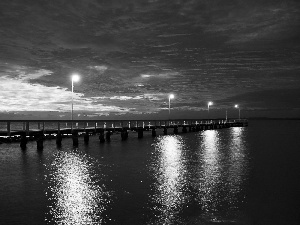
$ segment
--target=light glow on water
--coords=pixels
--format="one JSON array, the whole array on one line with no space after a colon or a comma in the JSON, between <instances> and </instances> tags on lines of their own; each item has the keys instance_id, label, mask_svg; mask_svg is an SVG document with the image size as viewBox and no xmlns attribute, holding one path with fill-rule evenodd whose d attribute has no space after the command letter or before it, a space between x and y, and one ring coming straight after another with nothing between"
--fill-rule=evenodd
<instances>
[{"instance_id":1,"label":"light glow on water","mask_svg":"<svg viewBox=\"0 0 300 225\"><path fill-rule=\"evenodd\" d=\"M243 140L244 136L243 132L245 128L235 127L230 129L229 135L220 134L223 131L217 130L207 130L200 133L199 138L199 144L198 161L201 163L199 168L196 171L199 182L195 182L193 186L198 187L198 200L202 210L206 212L204 216L206 221L213 222L234 222L233 220L235 211L239 208L243 199L242 192L245 185L246 173L248 169L246 150L246 147ZM223 211L227 211L227 214L224 218Z\"/></svg>"},{"instance_id":2,"label":"light glow on water","mask_svg":"<svg viewBox=\"0 0 300 225\"><path fill-rule=\"evenodd\" d=\"M202 151L202 155L201 160L203 164L202 167L203 178L200 184L200 196L199 194L201 204L203 210L208 211L215 211L218 204L218 196L217 198L218 190L218 184L220 180L221 173L219 141L218 131L214 130L207 130L202 133L203 140L201 145Z\"/></svg>"},{"instance_id":3,"label":"light glow on water","mask_svg":"<svg viewBox=\"0 0 300 225\"><path fill-rule=\"evenodd\" d=\"M46 194L50 203L49 208L50 219L46 219L48 223L54 222L57 224L97 224L102 223L103 219L102 214L107 204L107 202L103 188L96 184L95 179L96 179L93 175L92 165L89 161L86 155L75 152L58 152L50 168L50 184L49 189Z\"/></svg>"},{"instance_id":4,"label":"light glow on water","mask_svg":"<svg viewBox=\"0 0 300 225\"><path fill-rule=\"evenodd\" d=\"M157 180L153 189L157 192L154 196L154 200L156 203L155 211L156 209L158 212L159 224L166 224L175 223L177 214L180 212L182 205L186 198L184 188L186 181L185 177L186 169L183 162L182 153L182 149L184 145L182 138L179 136L173 136L169 135L159 137L157 142L155 146L155 150L157 153L157 163L154 167L154 174Z\"/></svg>"},{"instance_id":5,"label":"light glow on water","mask_svg":"<svg viewBox=\"0 0 300 225\"><path fill-rule=\"evenodd\" d=\"M248 167L248 159L247 155L245 142L244 137L245 133L244 135L245 128L243 127L234 127L231 129L230 136L231 134L230 141L229 154L230 165L228 169L228 182L230 193L230 200L232 204L230 204L234 207L239 199L237 195L242 191L242 184L244 183Z\"/></svg>"},{"instance_id":6,"label":"light glow on water","mask_svg":"<svg viewBox=\"0 0 300 225\"><path fill-rule=\"evenodd\" d=\"M244 197L242 195L245 184L245 178L248 168L246 151L246 147L244 143L244 128L232 128L229 133L221 130L206 130L195 134L196 142L192 144L186 142L184 136L174 135L161 136L156 139L155 148L151 166L153 175L156 181L153 187L154 192L153 199L155 205L154 209L157 219L153 224L174 224L172 223L184 224L189 222L182 220L182 215L186 213L201 215L200 217L196 216L191 224L221 222L228 223L235 222L234 215L240 206ZM225 210L227 212L224 217Z\"/></svg>"}]
</instances>

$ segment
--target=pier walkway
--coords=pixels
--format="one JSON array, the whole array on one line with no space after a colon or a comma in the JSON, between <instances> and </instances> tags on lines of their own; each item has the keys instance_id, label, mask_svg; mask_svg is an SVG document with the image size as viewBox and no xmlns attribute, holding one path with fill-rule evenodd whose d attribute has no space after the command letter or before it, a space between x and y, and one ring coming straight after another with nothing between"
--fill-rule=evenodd
<instances>
[{"instance_id":1,"label":"pier walkway","mask_svg":"<svg viewBox=\"0 0 300 225\"><path fill-rule=\"evenodd\" d=\"M207 120L185 119L178 119L174 120L72 120L0 120L0 142L12 142L17 141L25 143L25 147L28 140L36 140L42 147L42 140L49 138L56 138L57 144L60 144L63 137L72 136L74 146L78 140L78 136L84 136L85 142L88 142L88 135L99 135L100 142L110 141L110 135L115 132L121 133L121 139L125 141L128 137L128 131L136 132L138 138L143 138L143 131L152 131L152 136L156 136L156 129L163 129L163 134L174 134L199 131L210 129L219 129L233 127L239 127L248 126L248 121L244 119L230 120Z\"/></svg>"}]
</instances>

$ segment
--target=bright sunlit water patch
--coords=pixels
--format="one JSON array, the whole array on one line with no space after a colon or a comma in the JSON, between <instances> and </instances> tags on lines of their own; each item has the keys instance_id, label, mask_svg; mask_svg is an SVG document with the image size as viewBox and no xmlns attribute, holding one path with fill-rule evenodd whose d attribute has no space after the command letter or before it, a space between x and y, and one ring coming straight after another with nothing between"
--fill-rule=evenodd
<instances>
[{"instance_id":1,"label":"bright sunlit water patch","mask_svg":"<svg viewBox=\"0 0 300 225\"><path fill-rule=\"evenodd\" d=\"M54 160L49 167L49 187L46 193L49 203L49 214L46 219L46 222L58 224L101 224L104 220L106 216L103 215L105 209L109 202L107 198L107 193L103 190L105 189L100 180L99 175L95 175L93 168L94 166L88 156L75 150L70 152L60 152L56 153Z\"/></svg>"},{"instance_id":2,"label":"bright sunlit water patch","mask_svg":"<svg viewBox=\"0 0 300 225\"><path fill-rule=\"evenodd\" d=\"M152 167L156 181L154 185L154 191L156 192L153 197L155 204L154 210L157 211L156 215L158 218L160 224L171 224L175 222L177 218L178 214L182 209L182 205L185 201L186 197L184 187L185 189L186 178L185 180L186 170L185 166L183 162L182 151L184 144L182 137L178 136L160 136L157 140L155 147L156 155L157 159Z\"/></svg>"}]
</instances>

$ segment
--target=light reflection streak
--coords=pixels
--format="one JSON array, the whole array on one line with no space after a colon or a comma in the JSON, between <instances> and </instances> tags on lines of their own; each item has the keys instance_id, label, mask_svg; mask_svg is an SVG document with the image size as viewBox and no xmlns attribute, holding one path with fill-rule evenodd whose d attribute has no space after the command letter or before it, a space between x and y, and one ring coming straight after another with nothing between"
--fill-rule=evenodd
<instances>
[{"instance_id":1,"label":"light reflection streak","mask_svg":"<svg viewBox=\"0 0 300 225\"><path fill-rule=\"evenodd\" d=\"M154 162L158 164L153 165L154 172L154 176L156 176L157 183L156 183L154 188L156 193L154 196L154 201L158 207L154 207L160 214L156 216L159 218L160 222L159 224L169 224L176 221L176 215L180 212L182 205L186 198L185 194L184 187L186 180L185 176L186 170L183 162L182 155L183 142L181 136L171 136L160 136L155 146L155 150L157 151L157 155L158 159Z\"/></svg>"},{"instance_id":2,"label":"light reflection streak","mask_svg":"<svg viewBox=\"0 0 300 225\"><path fill-rule=\"evenodd\" d=\"M243 199L242 193L247 178L246 174L248 166L247 162L246 147L244 141L244 136L243 132L245 128L234 127L236 128L230 128L230 133L220 133L223 131L213 130L208 130L201 132L199 139L200 143L198 155L198 167L196 170L194 185L198 191L197 200L201 208L205 213L206 220L213 222L222 222L231 221L234 211L240 207ZM227 212L226 216L222 215L223 211Z\"/></svg>"},{"instance_id":3,"label":"light reflection streak","mask_svg":"<svg viewBox=\"0 0 300 225\"><path fill-rule=\"evenodd\" d=\"M201 169L203 174L202 178L203 178L200 184L200 200L203 210L208 211L215 211L218 204L218 183L220 182L221 172L220 158L219 147L219 138L218 131L214 130L207 130L202 133L203 139L201 143L202 154L201 159L203 165Z\"/></svg>"},{"instance_id":4,"label":"light reflection streak","mask_svg":"<svg viewBox=\"0 0 300 225\"><path fill-rule=\"evenodd\" d=\"M246 147L244 141L244 132L245 128L243 127L233 127L230 132L230 154L229 156L230 166L228 170L228 182L230 193L230 198L231 206L236 208L235 204L236 206L238 199L240 199L237 195L241 193L242 189L242 187L241 187L244 182L245 176L246 178L245 174L247 171L247 160Z\"/></svg>"},{"instance_id":5,"label":"light reflection streak","mask_svg":"<svg viewBox=\"0 0 300 225\"><path fill-rule=\"evenodd\" d=\"M46 218L46 222L51 223L55 222L55 224L98 224L103 222L103 218L102 214L108 201L104 197L105 194L102 187L101 187L95 183L92 169L92 165L89 161L86 155L80 154L76 152L60 152L56 154L55 159L49 168L50 172L50 181L49 189L46 193L50 202L49 209L50 210L49 214L50 218Z\"/></svg>"}]
</instances>

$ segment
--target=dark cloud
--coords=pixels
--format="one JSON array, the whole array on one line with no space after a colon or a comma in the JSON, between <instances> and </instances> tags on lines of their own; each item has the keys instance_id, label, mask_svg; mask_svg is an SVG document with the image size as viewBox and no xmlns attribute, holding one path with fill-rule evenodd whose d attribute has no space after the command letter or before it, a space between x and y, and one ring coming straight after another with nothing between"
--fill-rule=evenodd
<instances>
[{"instance_id":1,"label":"dark cloud","mask_svg":"<svg viewBox=\"0 0 300 225\"><path fill-rule=\"evenodd\" d=\"M77 72L82 75L82 81L75 91L83 93L88 97L120 94L133 97L139 94L144 94L164 96L171 92L178 93L177 106L200 106L209 99L220 101L249 93L260 93L271 99L266 89L299 89L299 67L300 57L299 48L300 36L299 3L292 0L288 1L230 0L130 0L126 1L114 0L101 1L97 0L68 0L62 1L30 0L1 0L0 5L0 61L2 69L2 75L17 76L18 71L15 67L25 67L34 70L46 69L52 72L51 76L39 77L29 82L49 86L57 86L70 88L70 73ZM159 101L154 103L152 107L160 107L165 100L163 97L146 99L141 105L147 105L149 101ZM249 98L255 107L256 103L253 98Z\"/></svg>"},{"instance_id":2,"label":"dark cloud","mask_svg":"<svg viewBox=\"0 0 300 225\"><path fill-rule=\"evenodd\" d=\"M300 100L300 89L275 89L265 90L254 92L246 93L229 98L224 100L222 104L229 104L233 102L239 102L242 108L247 109L258 108L262 110L280 110L284 109L287 111L295 109L300 110L299 104Z\"/></svg>"}]
</instances>

